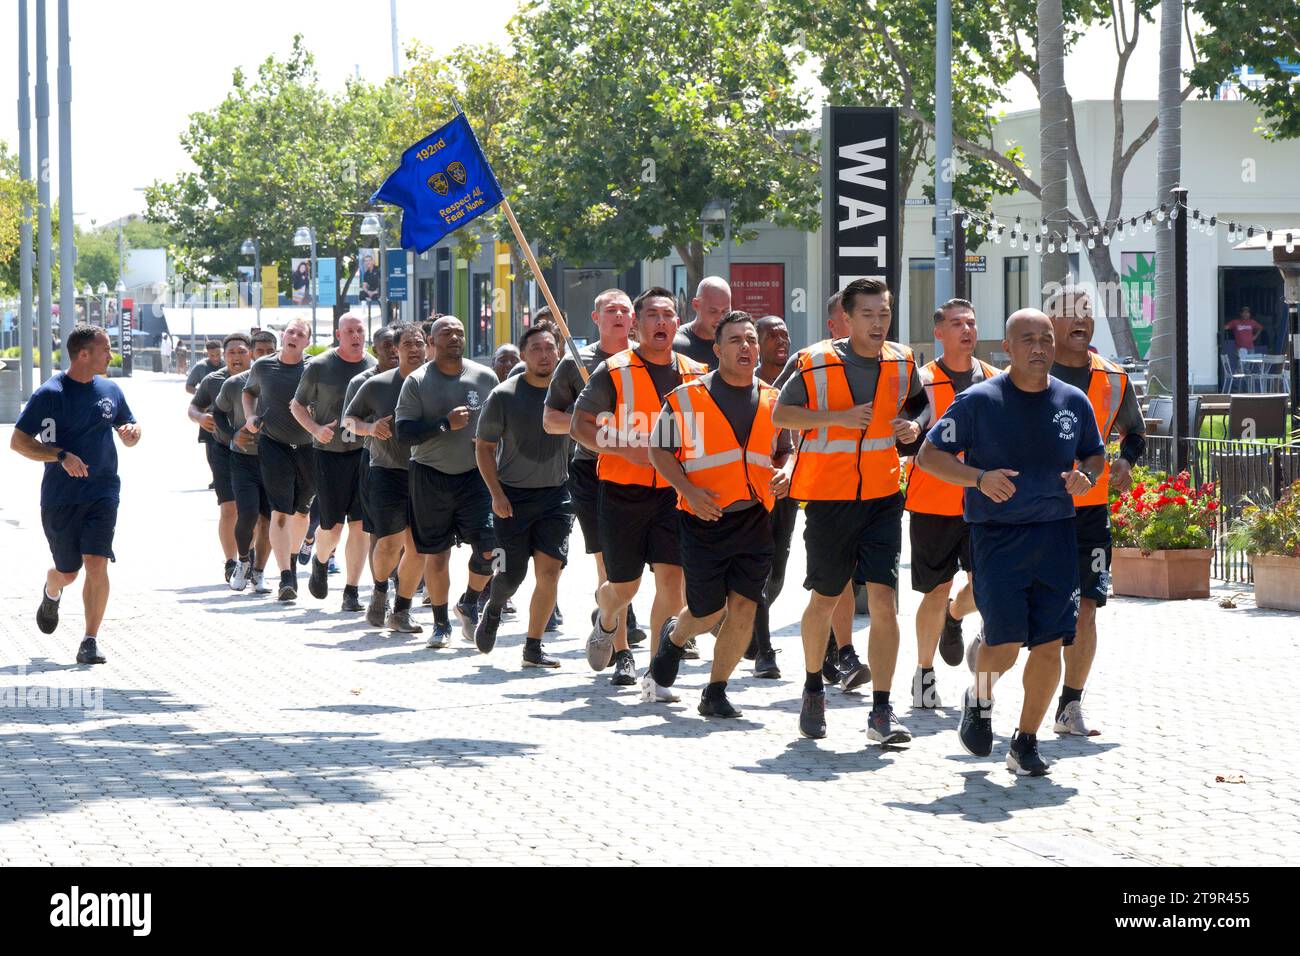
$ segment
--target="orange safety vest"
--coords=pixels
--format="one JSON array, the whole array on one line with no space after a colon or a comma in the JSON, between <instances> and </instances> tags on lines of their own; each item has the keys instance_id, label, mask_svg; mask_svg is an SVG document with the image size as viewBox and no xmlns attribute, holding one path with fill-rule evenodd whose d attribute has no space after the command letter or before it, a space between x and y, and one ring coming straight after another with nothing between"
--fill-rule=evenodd
<instances>
[{"instance_id":1,"label":"orange safety vest","mask_svg":"<svg viewBox=\"0 0 1300 956\"><path fill-rule=\"evenodd\" d=\"M770 511L776 502L770 486L775 469L772 463L781 430L772 423L772 412L780 391L760 381L758 406L747 440L742 447L732 426L702 381L695 380L680 386L668 395L667 403L674 416L681 444L675 453L691 483L717 493L716 505L724 509L735 502L756 499ZM686 500L679 495L678 509L694 514Z\"/></svg>"},{"instance_id":2,"label":"orange safety vest","mask_svg":"<svg viewBox=\"0 0 1300 956\"><path fill-rule=\"evenodd\" d=\"M964 488L944 481L917 467L914 458L908 466L905 510L917 513L959 517L963 515ZM931 425L939 421L951 405L956 395L953 383L936 361L931 361L919 370L929 407L929 421ZM977 359L985 380L1001 373L996 367Z\"/></svg>"},{"instance_id":3,"label":"orange safety vest","mask_svg":"<svg viewBox=\"0 0 1300 956\"><path fill-rule=\"evenodd\" d=\"M802 501L845 501L878 499L899 493L900 462L891 420L898 416L906 402L915 362L910 348L893 342L884 342L880 356L880 373L874 397L872 419L866 430L833 425L802 431L791 486L791 498ZM804 379L810 409L842 410L855 406L842 360L828 339L799 352L796 370Z\"/></svg>"},{"instance_id":4,"label":"orange safety vest","mask_svg":"<svg viewBox=\"0 0 1300 956\"><path fill-rule=\"evenodd\" d=\"M616 393L613 423L619 443L624 446L648 446L651 429L662 407L652 379L642 358L631 348L609 357L605 363L611 374ZM667 483L651 464L637 465L619 454L598 454L597 473L599 479L617 484L657 488L666 487ZM708 372L707 366L672 352L672 359L683 382L692 381Z\"/></svg>"},{"instance_id":5,"label":"orange safety vest","mask_svg":"<svg viewBox=\"0 0 1300 956\"><path fill-rule=\"evenodd\" d=\"M1121 367L1095 353L1089 353L1091 373L1087 394L1093 408L1099 431L1104 445L1113 428L1128 385L1128 376ZM1076 507L1108 504L1110 464L1108 460L1091 490L1082 495L1075 496Z\"/></svg>"}]
</instances>

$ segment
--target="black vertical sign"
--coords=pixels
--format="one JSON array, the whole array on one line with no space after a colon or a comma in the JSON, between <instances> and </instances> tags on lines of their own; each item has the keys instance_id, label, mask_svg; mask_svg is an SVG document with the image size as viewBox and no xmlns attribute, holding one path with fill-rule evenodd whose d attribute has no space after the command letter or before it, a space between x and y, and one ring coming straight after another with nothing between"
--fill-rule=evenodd
<instances>
[{"instance_id":1,"label":"black vertical sign","mask_svg":"<svg viewBox=\"0 0 1300 956\"><path fill-rule=\"evenodd\" d=\"M824 107L822 137L823 286L825 297L861 276L885 278L897 304L901 261L898 174L899 135L897 110L890 107ZM896 340L897 308L889 337Z\"/></svg>"}]
</instances>

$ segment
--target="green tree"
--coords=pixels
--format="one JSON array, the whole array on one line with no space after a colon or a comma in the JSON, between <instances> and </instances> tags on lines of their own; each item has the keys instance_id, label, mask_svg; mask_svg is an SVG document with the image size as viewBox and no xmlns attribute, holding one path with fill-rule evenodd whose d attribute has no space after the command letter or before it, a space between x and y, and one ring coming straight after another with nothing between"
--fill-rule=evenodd
<instances>
[{"instance_id":1,"label":"green tree","mask_svg":"<svg viewBox=\"0 0 1300 956\"><path fill-rule=\"evenodd\" d=\"M29 203L31 211L31 223L35 228L35 218L37 195L34 181L25 182L21 179L18 156L10 152L7 142L0 141L0 261L3 265L0 275L0 294L14 295L18 289L20 229L23 219L23 203Z\"/></svg>"},{"instance_id":2,"label":"green tree","mask_svg":"<svg viewBox=\"0 0 1300 956\"><path fill-rule=\"evenodd\" d=\"M811 156L810 112L794 76L806 54L783 45L772 15L773 3L757 0L529 0L510 25L527 83L512 139L519 177L505 184L531 237L544 241L553 253L576 261L611 260L620 268L676 251L686 265L691 286L702 278L704 253L723 238L719 226L702 226L701 215L710 201L728 202L736 241L757 235L751 224L766 221L798 228L815 228L818 220L816 165Z\"/></svg>"},{"instance_id":3,"label":"green tree","mask_svg":"<svg viewBox=\"0 0 1300 956\"><path fill-rule=\"evenodd\" d=\"M1262 77L1260 89L1242 89L1242 97L1260 107L1264 120L1260 132L1267 138L1287 139L1300 136L1300 89L1295 72L1300 61L1300 6L1292 0L1259 0L1250 4L1226 3L1221 0L1190 0L1188 7L1198 15L1205 26L1195 35L1200 61L1190 72L1191 81L1199 88L1202 98L1211 95L1220 83L1231 79L1242 66L1248 66Z\"/></svg>"}]
</instances>

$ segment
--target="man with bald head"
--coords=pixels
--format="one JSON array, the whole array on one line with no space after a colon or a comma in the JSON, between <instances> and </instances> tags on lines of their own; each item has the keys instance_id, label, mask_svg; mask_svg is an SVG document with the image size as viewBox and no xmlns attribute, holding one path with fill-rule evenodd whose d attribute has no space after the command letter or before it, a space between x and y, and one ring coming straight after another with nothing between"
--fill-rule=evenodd
<instances>
[{"instance_id":1,"label":"man with bald head","mask_svg":"<svg viewBox=\"0 0 1300 956\"><path fill-rule=\"evenodd\" d=\"M679 328L673 344L673 351L708 366L710 370L718 369L719 360L713 348L716 328L722 317L731 310L732 295L730 287L726 280L717 276L707 276L700 282L692 302L695 319Z\"/></svg>"},{"instance_id":2,"label":"man with bald head","mask_svg":"<svg viewBox=\"0 0 1300 956\"><path fill-rule=\"evenodd\" d=\"M315 478L320 521L308 587L313 596L322 600L328 595L327 560L342 539L345 523L348 527L347 543L344 548L346 576L341 608L345 612L362 611L357 589L368 553L369 538L362 525L363 511L361 492L362 442L356 433L342 426L346 392L352 379L377 365L376 358L365 353L365 327L363 318L349 312L339 319L337 330L338 345L308 361L290 406L293 417L311 436L315 455Z\"/></svg>"},{"instance_id":3,"label":"man with bald head","mask_svg":"<svg viewBox=\"0 0 1300 956\"><path fill-rule=\"evenodd\" d=\"M1024 673L1024 702L1006 762L1016 774L1042 776L1050 769L1038 752L1037 734L1060 678L1062 647L1074 642L1080 599L1074 495L1086 494L1097 482L1105 464L1105 450L1088 397L1081 390L1049 376L1056 350L1053 323L1043 312L1025 308L1007 320L1003 349L1012 359L1007 373L986 379L961 392L929 431L917 457L918 467L944 481L964 488L964 516L970 528L975 603L984 620L984 636L978 651L975 686L965 693L959 732L961 747L974 756L988 756L992 749L992 687L998 676L1013 666L1021 646L1030 650Z\"/></svg>"}]
</instances>

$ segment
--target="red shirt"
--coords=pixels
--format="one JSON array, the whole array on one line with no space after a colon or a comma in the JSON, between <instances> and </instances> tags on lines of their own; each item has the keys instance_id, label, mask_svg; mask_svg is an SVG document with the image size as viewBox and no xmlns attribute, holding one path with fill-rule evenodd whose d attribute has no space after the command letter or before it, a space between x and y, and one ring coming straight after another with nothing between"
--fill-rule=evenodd
<instances>
[{"instance_id":1,"label":"red shirt","mask_svg":"<svg viewBox=\"0 0 1300 956\"><path fill-rule=\"evenodd\" d=\"M1233 335L1237 347L1249 350L1253 349L1255 342L1255 337L1263 327L1260 323L1253 319L1237 318L1229 322L1226 327Z\"/></svg>"}]
</instances>

